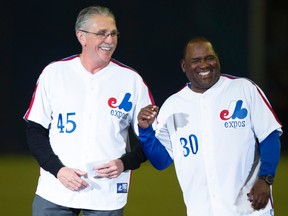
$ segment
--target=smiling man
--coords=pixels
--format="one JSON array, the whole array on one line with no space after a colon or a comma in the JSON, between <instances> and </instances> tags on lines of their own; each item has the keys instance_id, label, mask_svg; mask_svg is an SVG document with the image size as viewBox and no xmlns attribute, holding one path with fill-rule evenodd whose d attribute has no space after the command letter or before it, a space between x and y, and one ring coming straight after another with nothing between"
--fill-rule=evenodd
<instances>
[{"instance_id":1,"label":"smiling man","mask_svg":"<svg viewBox=\"0 0 288 216\"><path fill-rule=\"evenodd\" d=\"M161 107L157 120L157 127L155 132L150 124L155 121L159 107L151 105L144 107L138 114L139 134L143 149L146 155L155 168L161 170L166 168L174 161L175 169L183 194L188 216L200 215L205 216L273 216L273 201L271 188L280 156L280 142L279 137L282 133L281 124L274 113L270 104L261 89L250 80L220 73L220 63L211 43L206 38L196 38L189 41L185 47L181 67L189 81L183 89L169 97Z\"/></svg>"},{"instance_id":2,"label":"smiling man","mask_svg":"<svg viewBox=\"0 0 288 216\"><path fill-rule=\"evenodd\" d=\"M181 62L181 66L183 71L186 75L188 79L191 83L190 88L195 92L203 93L212 86L219 80L220 76L220 65L219 60L212 46L208 41L204 41L200 38L196 39L187 44L184 56Z\"/></svg>"},{"instance_id":3,"label":"smiling man","mask_svg":"<svg viewBox=\"0 0 288 216\"><path fill-rule=\"evenodd\" d=\"M130 184L130 170L137 169L141 163L147 160L139 145L130 151L128 131L130 124L137 135L138 131L137 124L137 115L142 107L154 102L148 88L138 73L126 66L111 58L117 46L119 33L116 24L114 15L108 8L97 6L93 6L82 9L76 19L75 31L82 48L81 53L52 63L45 67L39 78L29 107L24 117L27 122L27 139L29 147L41 167L41 172L33 204L33 216L55 215L59 216L70 215L78 215L82 209L82 216L122 216L124 207L126 203Z\"/></svg>"}]
</instances>

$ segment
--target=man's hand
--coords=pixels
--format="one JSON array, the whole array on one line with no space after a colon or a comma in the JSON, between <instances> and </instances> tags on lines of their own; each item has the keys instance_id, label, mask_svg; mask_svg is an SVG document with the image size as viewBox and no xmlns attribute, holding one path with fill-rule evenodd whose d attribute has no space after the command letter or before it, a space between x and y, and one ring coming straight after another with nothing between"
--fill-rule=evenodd
<instances>
[{"instance_id":1,"label":"man's hand","mask_svg":"<svg viewBox=\"0 0 288 216\"><path fill-rule=\"evenodd\" d=\"M141 109L138 115L138 124L140 128L145 129L149 127L154 121L156 118L159 108L158 106L153 105L149 105Z\"/></svg>"},{"instance_id":2,"label":"man's hand","mask_svg":"<svg viewBox=\"0 0 288 216\"><path fill-rule=\"evenodd\" d=\"M252 207L256 210L259 210L265 208L269 200L270 196L270 187L265 181L261 179L257 179L250 192L248 196L248 200L252 201L251 202Z\"/></svg>"},{"instance_id":3,"label":"man's hand","mask_svg":"<svg viewBox=\"0 0 288 216\"><path fill-rule=\"evenodd\" d=\"M113 160L107 163L102 164L96 167L96 173L98 177L112 178L116 178L122 173L124 169L124 165L122 161L123 160L117 159L115 160Z\"/></svg>"},{"instance_id":4,"label":"man's hand","mask_svg":"<svg viewBox=\"0 0 288 216\"><path fill-rule=\"evenodd\" d=\"M57 174L57 177L62 184L67 188L73 191L75 191L80 190L85 188L90 185L87 182L81 178L81 176L85 176L88 174L80 170L66 167L62 167Z\"/></svg>"}]
</instances>

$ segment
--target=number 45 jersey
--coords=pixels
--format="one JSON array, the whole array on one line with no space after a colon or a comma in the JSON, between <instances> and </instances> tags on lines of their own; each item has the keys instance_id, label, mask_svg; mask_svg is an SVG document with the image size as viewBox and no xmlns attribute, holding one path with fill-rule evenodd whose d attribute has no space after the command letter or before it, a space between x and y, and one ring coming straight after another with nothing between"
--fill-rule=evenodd
<instances>
[{"instance_id":1,"label":"number 45 jersey","mask_svg":"<svg viewBox=\"0 0 288 216\"><path fill-rule=\"evenodd\" d=\"M149 91L139 74L128 67L112 59L106 67L94 74L85 70L81 63L78 55L49 64L42 72L38 80L30 106L23 119L36 122L49 130L50 143L53 150L65 166L82 170L88 173L87 181L91 186L83 190L73 192L64 187L56 177L42 169L36 193L46 199L56 204L78 208L104 210L120 209L125 205L130 182L130 171L122 173L119 177L114 179L102 178L95 178L95 165L119 158L126 152L128 140L128 129L131 124L137 134L137 115L141 108L149 104L154 103Z\"/></svg>"}]
</instances>

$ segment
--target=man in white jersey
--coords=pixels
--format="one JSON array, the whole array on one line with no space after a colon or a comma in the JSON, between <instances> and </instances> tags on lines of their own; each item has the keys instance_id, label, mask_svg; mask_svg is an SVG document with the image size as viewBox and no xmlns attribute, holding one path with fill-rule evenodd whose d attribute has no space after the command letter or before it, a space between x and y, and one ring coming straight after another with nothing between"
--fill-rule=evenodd
<instances>
[{"instance_id":1,"label":"man in white jersey","mask_svg":"<svg viewBox=\"0 0 288 216\"><path fill-rule=\"evenodd\" d=\"M146 159L140 145L129 152L128 130L130 126L138 133L137 122L137 115L141 108L149 104L154 103L149 90L137 72L111 58L116 48L119 33L117 29L114 15L108 8L97 6L92 6L83 9L78 15L75 27L76 35L82 47L82 53L52 63L45 67L38 80L29 108L24 117L27 122L27 137L29 148L41 166L41 170L33 206L33 216L52 215L78 215L82 209L82 215L97 216L122 216L124 207L126 203L130 184L130 171L139 167Z\"/></svg>"},{"instance_id":2,"label":"man in white jersey","mask_svg":"<svg viewBox=\"0 0 288 216\"><path fill-rule=\"evenodd\" d=\"M221 74L219 60L210 42L204 38L197 38L189 41L185 47L181 67L190 82L180 91L169 97L162 106L158 115L158 106L150 105L143 108L138 115L139 135L144 152L154 167L160 170L165 169L174 161L177 177L182 190L187 211L187 215L192 216L196 215L207 216L237 216L244 215L255 216L274 215L272 195L271 190L273 181L280 156L280 142L279 137L282 133L281 124L275 115L271 106L261 89L248 79ZM150 124L155 120L157 115L157 128L155 132Z\"/></svg>"}]
</instances>

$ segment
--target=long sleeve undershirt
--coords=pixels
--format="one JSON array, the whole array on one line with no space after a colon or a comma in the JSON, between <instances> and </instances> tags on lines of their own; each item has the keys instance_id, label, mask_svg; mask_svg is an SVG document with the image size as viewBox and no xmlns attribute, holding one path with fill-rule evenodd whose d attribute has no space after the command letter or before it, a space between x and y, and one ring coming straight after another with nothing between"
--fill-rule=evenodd
<instances>
[{"instance_id":1,"label":"long sleeve undershirt","mask_svg":"<svg viewBox=\"0 0 288 216\"><path fill-rule=\"evenodd\" d=\"M152 125L145 129L143 129L138 126L139 134L139 138L144 152L151 163L156 169L161 170L166 168L172 163L172 159L169 154L165 148L155 136L155 132L153 130ZM279 137L279 133L276 129L266 137L260 144L260 151L261 163L260 170L258 176L266 175L270 175L275 176L276 171L280 158L280 149L281 145Z\"/></svg>"},{"instance_id":2,"label":"long sleeve undershirt","mask_svg":"<svg viewBox=\"0 0 288 216\"><path fill-rule=\"evenodd\" d=\"M61 161L58 156L54 153L51 147L49 139L49 130L45 128L41 125L32 121L28 121L26 134L27 136L27 142L30 150L32 154L36 159L41 167L52 174L56 177L58 172L61 168L65 166ZM140 167L141 163L145 162L147 159L139 143L134 147L131 152L128 152L119 158L123 163L124 167L124 171L128 170L132 170L136 169Z\"/></svg>"}]
</instances>

